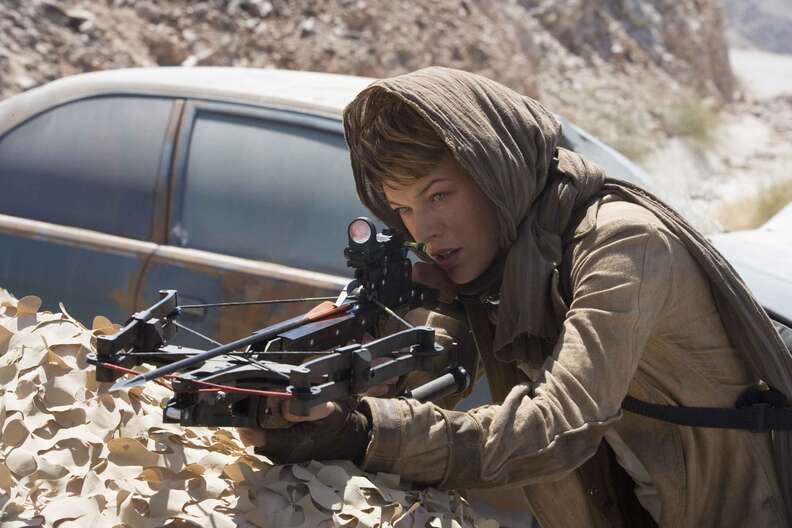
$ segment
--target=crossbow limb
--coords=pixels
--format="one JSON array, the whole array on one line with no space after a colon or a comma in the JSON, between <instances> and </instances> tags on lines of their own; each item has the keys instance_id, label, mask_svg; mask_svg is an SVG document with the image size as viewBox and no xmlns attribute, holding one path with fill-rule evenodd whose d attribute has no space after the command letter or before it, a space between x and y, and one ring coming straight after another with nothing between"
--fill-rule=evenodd
<instances>
[{"instance_id":1,"label":"crossbow limb","mask_svg":"<svg viewBox=\"0 0 792 528\"><path fill-rule=\"evenodd\" d=\"M404 395L424 402L466 389L471 377L456 359L452 349L435 343L435 330L427 326L410 326L397 313L432 304L432 291L411 282L411 266L402 234L386 230L378 234L373 222L359 217L348 226L349 243L344 252L348 265L355 269L355 278L340 293L335 302L327 301L301 315L256 331L250 336L205 351L169 344L180 326L176 322L181 312L176 290L162 290L160 301L145 310L134 314L115 335L97 337L97 353L89 356L89 362L96 365L98 381L113 382L125 373L137 374L132 379L115 383L112 389L124 389L162 378L169 379L174 395L164 409L164 421L190 426L278 427L284 425L278 411L280 399L290 399L290 413L307 416L313 406L362 394L369 388L417 370L430 371L438 355L446 354L449 367L438 377ZM395 317L408 328L386 336L377 335L384 317ZM131 369L144 362L161 366L142 375ZM379 337L364 344L364 335Z\"/></svg>"}]
</instances>

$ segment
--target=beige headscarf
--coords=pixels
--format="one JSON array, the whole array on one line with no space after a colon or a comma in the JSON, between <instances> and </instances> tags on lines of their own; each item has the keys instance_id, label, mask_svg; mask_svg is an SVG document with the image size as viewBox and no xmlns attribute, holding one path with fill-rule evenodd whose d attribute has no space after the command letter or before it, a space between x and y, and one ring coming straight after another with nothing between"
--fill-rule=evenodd
<instances>
[{"instance_id":1,"label":"beige headscarf","mask_svg":"<svg viewBox=\"0 0 792 528\"><path fill-rule=\"evenodd\" d=\"M610 194L653 211L682 242L710 279L715 300L732 343L743 354L755 375L792 399L792 359L769 319L726 260L695 230L673 210L652 195L632 185L606 177L600 168L574 153L557 147L561 128L556 118L537 102L487 78L461 71L434 67L376 82L363 91L344 111L344 125L359 196L364 205L394 229L405 229L388 205L383 192L363 170L358 159L360 133L377 98L387 94L403 99L435 129L456 159L495 206L499 223L499 243L507 252L503 271L498 320L493 349L499 360L512 361L521 357L536 357L548 342L555 342L563 319L552 299L562 298L559 268L562 257L562 237L572 218L595 198ZM773 432L777 466L788 511L792 514L792 433ZM558 170L552 170L553 159L557 152Z\"/></svg>"}]
</instances>

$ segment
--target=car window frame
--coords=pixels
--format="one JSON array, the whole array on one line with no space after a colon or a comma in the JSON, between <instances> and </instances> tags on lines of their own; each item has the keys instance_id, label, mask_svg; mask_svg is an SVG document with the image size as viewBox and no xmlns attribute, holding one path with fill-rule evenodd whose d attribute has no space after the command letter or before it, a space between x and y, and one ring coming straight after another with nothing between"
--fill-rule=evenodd
<instances>
[{"instance_id":1,"label":"car window frame","mask_svg":"<svg viewBox=\"0 0 792 528\"><path fill-rule=\"evenodd\" d=\"M175 158L175 147L186 99L165 95L132 92L123 90L87 95L67 100L51 106L47 106L31 114L26 118L0 133L0 140L41 116L65 106L76 104L91 100L118 97L133 97L143 99L162 99L169 100L171 104L163 142L160 147L159 160L153 194L154 201L152 209L151 228L148 240L142 240L114 233L107 233L96 229L78 228L63 225L65 229L83 229L105 235L143 242L152 242L158 245L165 243L167 239L170 195L172 187L173 169ZM62 225L40 220L34 220L55 226Z\"/></svg>"},{"instance_id":2,"label":"car window frame","mask_svg":"<svg viewBox=\"0 0 792 528\"><path fill-rule=\"evenodd\" d=\"M183 216L187 170L194 128L200 114L204 112L302 126L326 132L337 133L343 139L343 125L340 116L336 117L314 113L299 109L265 104L254 106L244 103L199 99L188 99L184 104L174 156L169 205L167 236L164 243L173 247L188 248L181 231Z\"/></svg>"}]
</instances>

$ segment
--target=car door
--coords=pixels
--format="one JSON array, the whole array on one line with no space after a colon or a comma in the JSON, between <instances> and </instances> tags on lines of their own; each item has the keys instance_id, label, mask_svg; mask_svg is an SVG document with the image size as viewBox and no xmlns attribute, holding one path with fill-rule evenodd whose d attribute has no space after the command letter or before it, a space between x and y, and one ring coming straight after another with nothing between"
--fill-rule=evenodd
<instances>
[{"instance_id":1,"label":"car door","mask_svg":"<svg viewBox=\"0 0 792 528\"><path fill-rule=\"evenodd\" d=\"M349 158L343 136L340 120L294 111L206 101L191 101L185 106L174 172L168 244L157 249L144 276L142 294L144 304L154 303L159 289L178 289L181 304L322 296L337 294L349 277L342 251L347 244L346 229L350 219L367 213L356 197ZM311 305L287 304L184 311L184 323L221 342L241 337L256 329L307 310Z\"/></svg>"},{"instance_id":2,"label":"car door","mask_svg":"<svg viewBox=\"0 0 792 528\"><path fill-rule=\"evenodd\" d=\"M58 303L63 302L70 313L87 324L99 313L122 323L134 308L134 300L145 264L164 234L167 177L171 158L173 125L177 123L179 103L171 99L120 95L82 99L46 110L0 136L0 284L19 297L30 294L42 297L45 309L58 310Z\"/></svg>"}]
</instances>

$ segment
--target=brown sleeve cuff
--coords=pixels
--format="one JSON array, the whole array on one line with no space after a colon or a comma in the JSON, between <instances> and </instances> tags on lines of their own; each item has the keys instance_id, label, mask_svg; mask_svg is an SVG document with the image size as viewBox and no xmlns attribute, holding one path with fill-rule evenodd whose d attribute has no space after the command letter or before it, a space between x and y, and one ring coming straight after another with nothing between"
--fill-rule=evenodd
<instances>
[{"instance_id":1,"label":"brown sleeve cuff","mask_svg":"<svg viewBox=\"0 0 792 528\"><path fill-rule=\"evenodd\" d=\"M420 403L414 400L369 398L362 398L359 409L370 416L371 432L370 441L361 465L365 471L394 473L399 475L405 480L418 483L436 485L446 488L465 488L480 481L483 441L482 427L473 415L461 412L447 411L429 403Z\"/></svg>"},{"instance_id":2,"label":"brown sleeve cuff","mask_svg":"<svg viewBox=\"0 0 792 528\"><path fill-rule=\"evenodd\" d=\"M446 421L449 438L449 453L447 470L439 487L446 489L461 489L473 487L481 481L481 474L482 452L484 439L481 426L472 414L454 411L444 411L443 414Z\"/></svg>"},{"instance_id":3,"label":"brown sleeve cuff","mask_svg":"<svg viewBox=\"0 0 792 528\"><path fill-rule=\"evenodd\" d=\"M359 409L370 417L371 436L370 441L360 468L369 472L381 472L396 473L402 448L402 430L401 417L398 400L366 397L361 400Z\"/></svg>"}]
</instances>

